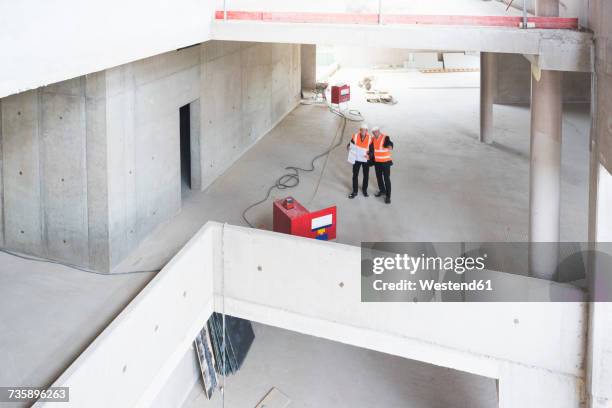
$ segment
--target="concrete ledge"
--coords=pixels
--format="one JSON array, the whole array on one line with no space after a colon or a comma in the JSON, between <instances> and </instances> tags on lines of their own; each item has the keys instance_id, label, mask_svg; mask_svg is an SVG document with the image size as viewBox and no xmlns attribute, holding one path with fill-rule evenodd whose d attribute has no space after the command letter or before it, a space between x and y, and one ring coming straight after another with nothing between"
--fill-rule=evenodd
<instances>
[{"instance_id":1,"label":"concrete ledge","mask_svg":"<svg viewBox=\"0 0 612 408\"><path fill-rule=\"evenodd\" d=\"M541 69L567 71L592 72L593 68L591 58L593 38L591 33L566 30L546 29L519 29L498 27L415 25L374 25L266 22L248 21L217 21L212 24L211 35L213 39L220 40L354 46L394 48L421 50L470 51L538 55Z\"/></svg>"},{"instance_id":2,"label":"concrete ledge","mask_svg":"<svg viewBox=\"0 0 612 408\"><path fill-rule=\"evenodd\" d=\"M198 374L188 362L191 341L213 310L319 337L498 379L500 383L500 407L542 407L577 408L580 404L584 373L585 305L581 303L384 303L360 303L360 254L360 248L234 226L208 222L53 385L71 387L69 406L113 407L152 406L163 388L165 399L181 393L171 389L170 379L176 371L191 384L195 383ZM101 389L114 391L100 395L96 391ZM52 406L49 402L35 406Z\"/></svg>"}]
</instances>

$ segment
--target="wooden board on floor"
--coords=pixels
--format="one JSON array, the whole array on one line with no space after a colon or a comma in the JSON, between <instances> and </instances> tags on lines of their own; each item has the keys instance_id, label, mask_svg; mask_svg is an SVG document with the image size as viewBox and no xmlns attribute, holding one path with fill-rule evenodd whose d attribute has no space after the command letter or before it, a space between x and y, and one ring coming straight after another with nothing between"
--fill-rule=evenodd
<instances>
[{"instance_id":1,"label":"wooden board on floor","mask_svg":"<svg viewBox=\"0 0 612 408\"><path fill-rule=\"evenodd\" d=\"M288 406L291 401L289 397L276 388L272 388L261 401L257 404L255 408L284 408Z\"/></svg>"}]
</instances>

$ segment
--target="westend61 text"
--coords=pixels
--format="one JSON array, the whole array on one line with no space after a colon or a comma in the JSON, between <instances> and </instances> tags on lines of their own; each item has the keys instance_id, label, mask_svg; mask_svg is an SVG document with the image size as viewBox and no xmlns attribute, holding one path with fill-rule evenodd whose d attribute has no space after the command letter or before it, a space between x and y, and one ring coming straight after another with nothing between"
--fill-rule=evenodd
<instances>
[{"instance_id":1,"label":"westend61 text","mask_svg":"<svg viewBox=\"0 0 612 408\"><path fill-rule=\"evenodd\" d=\"M402 280L395 282L385 282L381 280L375 280L373 283L374 290L379 291L413 291L417 290L428 291L493 291L491 280L476 280L469 282L438 282L431 279L429 280L420 280L416 281Z\"/></svg>"}]
</instances>

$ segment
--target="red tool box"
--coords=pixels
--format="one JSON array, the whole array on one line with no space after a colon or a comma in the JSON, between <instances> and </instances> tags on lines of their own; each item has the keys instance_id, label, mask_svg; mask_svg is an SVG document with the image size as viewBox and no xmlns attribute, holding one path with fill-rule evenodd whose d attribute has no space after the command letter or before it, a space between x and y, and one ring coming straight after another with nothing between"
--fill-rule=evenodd
<instances>
[{"instance_id":1,"label":"red tool box","mask_svg":"<svg viewBox=\"0 0 612 408\"><path fill-rule=\"evenodd\" d=\"M314 212L310 212L292 197L288 197L284 199L275 200L273 204L273 231L320 240L332 240L336 238L336 217L337 211L335 206Z\"/></svg>"},{"instance_id":2,"label":"red tool box","mask_svg":"<svg viewBox=\"0 0 612 408\"><path fill-rule=\"evenodd\" d=\"M350 101L350 86L347 84L336 85L331 87L331 103L334 104L346 103L346 102Z\"/></svg>"}]
</instances>

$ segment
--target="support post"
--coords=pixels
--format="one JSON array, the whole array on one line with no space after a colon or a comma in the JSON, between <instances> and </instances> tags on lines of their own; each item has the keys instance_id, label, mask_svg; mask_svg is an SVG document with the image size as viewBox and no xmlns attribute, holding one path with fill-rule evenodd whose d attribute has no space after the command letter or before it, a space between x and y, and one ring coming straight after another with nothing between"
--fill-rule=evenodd
<instances>
[{"instance_id":1,"label":"support post","mask_svg":"<svg viewBox=\"0 0 612 408\"><path fill-rule=\"evenodd\" d=\"M496 83L495 79L496 73L496 53L481 52L480 57L480 142L489 143L493 142L493 103L495 95L495 91Z\"/></svg>"},{"instance_id":2,"label":"support post","mask_svg":"<svg viewBox=\"0 0 612 408\"><path fill-rule=\"evenodd\" d=\"M529 262L531 275L539 278L550 279L554 277L558 262L560 231L561 144L562 125L561 72L542 70L538 81L532 74L531 119L530 187L529 216L529 237L530 247Z\"/></svg>"}]
</instances>

